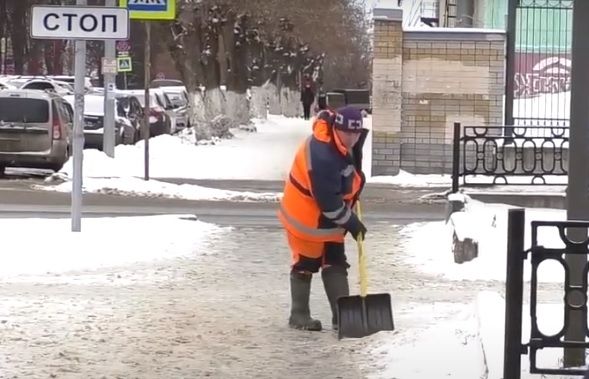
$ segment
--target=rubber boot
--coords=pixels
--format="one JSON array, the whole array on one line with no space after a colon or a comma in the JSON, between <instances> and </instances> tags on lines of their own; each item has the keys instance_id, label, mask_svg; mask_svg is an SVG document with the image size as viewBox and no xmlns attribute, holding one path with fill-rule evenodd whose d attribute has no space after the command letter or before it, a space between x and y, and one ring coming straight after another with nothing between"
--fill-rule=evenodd
<instances>
[{"instance_id":1,"label":"rubber boot","mask_svg":"<svg viewBox=\"0 0 589 379\"><path fill-rule=\"evenodd\" d=\"M322 278L326 294L330 304L332 312L332 325L334 330L338 330L338 317L337 300L341 297L349 296L349 289L347 269L341 266L331 266L322 270Z\"/></svg>"},{"instance_id":2,"label":"rubber boot","mask_svg":"<svg viewBox=\"0 0 589 379\"><path fill-rule=\"evenodd\" d=\"M291 272L290 278L291 296L292 301L291 314L289 320L289 327L296 329L314 331L320 331L323 329L320 321L310 317L309 301L312 275L294 272Z\"/></svg>"}]
</instances>

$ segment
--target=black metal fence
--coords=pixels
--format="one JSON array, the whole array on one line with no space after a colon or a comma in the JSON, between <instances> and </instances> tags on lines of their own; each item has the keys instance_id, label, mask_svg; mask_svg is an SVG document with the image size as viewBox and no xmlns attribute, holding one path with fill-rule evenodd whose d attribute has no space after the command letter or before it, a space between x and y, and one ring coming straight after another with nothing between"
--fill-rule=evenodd
<instances>
[{"instance_id":1,"label":"black metal fence","mask_svg":"<svg viewBox=\"0 0 589 379\"><path fill-rule=\"evenodd\" d=\"M472 186L504 184L525 185L548 184L566 184L566 177L568 173L568 128L556 127L522 126L513 127L497 126L463 126L459 123L454 123L453 146L452 192L457 192L460 186ZM506 128L513 128L510 138L504 136Z\"/></svg>"},{"instance_id":2,"label":"black metal fence","mask_svg":"<svg viewBox=\"0 0 589 379\"><path fill-rule=\"evenodd\" d=\"M507 55L506 69L507 73L505 123L509 125L536 126L569 126L571 56L573 0L508 0Z\"/></svg>"},{"instance_id":3,"label":"black metal fence","mask_svg":"<svg viewBox=\"0 0 589 379\"><path fill-rule=\"evenodd\" d=\"M519 379L521 375L521 356L527 354L530 362L530 374L583 375L586 371L578 368L553 368L539 367L536 353L545 348L589 348L589 342L581 341L566 341L564 337L569 331L569 313L583 311L584 335L589 336L587 321L587 293L588 283L587 276L589 267L586 262L582 269L583 273L580 283L571 283L571 268L564 256L569 254L589 256L588 240L574 241L567 237L567 228L583 229L585 236L589 228L589 222L561 221L531 221L531 248L524 250L525 220L525 209L511 209L508 218L508 236L507 259L505 323L504 352L504 379ZM549 260L558 262L564 268L564 322L559 332L549 336L541 332L537 320L538 268L541 263ZM531 270L530 295L530 310L531 328L529 341L522 343L522 325L524 274L524 261L530 257ZM539 228L557 228L563 248L544 247L539 241Z\"/></svg>"}]
</instances>

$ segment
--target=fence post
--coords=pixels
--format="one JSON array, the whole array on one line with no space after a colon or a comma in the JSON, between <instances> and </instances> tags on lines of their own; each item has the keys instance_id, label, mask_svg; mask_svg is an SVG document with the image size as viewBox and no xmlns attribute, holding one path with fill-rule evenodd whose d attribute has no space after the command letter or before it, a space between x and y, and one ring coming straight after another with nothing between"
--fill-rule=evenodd
<instances>
[{"instance_id":1,"label":"fence post","mask_svg":"<svg viewBox=\"0 0 589 379\"><path fill-rule=\"evenodd\" d=\"M461 123L454 123L453 138L453 150L452 173L452 193L458 193L459 181L460 157L460 147L461 127Z\"/></svg>"},{"instance_id":2,"label":"fence post","mask_svg":"<svg viewBox=\"0 0 589 379\"><path fill-rule=\"evenodd\" d=\"M508 210L507 252L506 286L505 309L504 363L503 379L520 379L521 375L522 333L523 283L523 278L525 218L525 209L521 208Z\"/></svg>"}]
</instances>

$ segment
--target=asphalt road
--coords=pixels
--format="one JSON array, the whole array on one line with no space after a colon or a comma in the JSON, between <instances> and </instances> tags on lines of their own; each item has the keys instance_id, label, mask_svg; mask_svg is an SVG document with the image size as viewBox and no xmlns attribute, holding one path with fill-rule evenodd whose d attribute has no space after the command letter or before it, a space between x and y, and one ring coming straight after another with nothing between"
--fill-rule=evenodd
<instances>
[{"instance_id":1,"label":"asphalt road","mask_svg":"<svg viewBox=\"0 0 589 379\"><path fill-rule=\"evenodd\" d=\"M198 216L201 220L223 224L258 225L277 225L276 215L277 203L206 201L193 201L177 199L142 197L130 197L102 194L85 194L83 201L83 217L147 215L164 214L192 214ZM416 221L439 220L445 218L445 201L436 198L436 194L444 192L445 188L404 188L387 185L376 185L368 184L364 192L363 201L366 220L391 221L398 225ZM32 190L30 185L43 183L42 177L17 177L0 180L0 217L68 217L70 210L70 194L47 191ZM208 187L241 191L265 192L282 190L282 183L277 181L192 180L170 179L161 179L168 182L178 184L195 184ZM424 196L433 196L434 200L423 200Z\"/></svg>"}]
</instances>

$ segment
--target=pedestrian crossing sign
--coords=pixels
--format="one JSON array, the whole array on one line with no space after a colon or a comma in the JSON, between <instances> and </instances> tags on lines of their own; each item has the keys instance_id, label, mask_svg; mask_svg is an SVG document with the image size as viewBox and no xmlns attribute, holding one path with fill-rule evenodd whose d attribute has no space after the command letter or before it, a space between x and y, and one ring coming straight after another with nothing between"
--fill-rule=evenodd
<instances>
[{"instance_id":1,"label":"pedestrian crossing sign","mask_svg":"<svg viewBox=\"0 0 589 379\"><path fill-rule=\"evenodd\" d=\"M120 7L128 8L130 19L145 20L174 20L176 17L176 0L120 0Z\"/></svg>"},{"instance_id":2,"label":"pedestrian crossing sign","mask_svg":"<svg viewBox=\"0 0 589 379\"><path fill-rule=\"evenodd\" d=\"M130 56L122 56L117 58L117 72L131 72L132 70L132 61Z\"/></svg>"}]
</instances>

